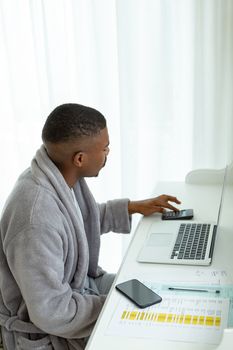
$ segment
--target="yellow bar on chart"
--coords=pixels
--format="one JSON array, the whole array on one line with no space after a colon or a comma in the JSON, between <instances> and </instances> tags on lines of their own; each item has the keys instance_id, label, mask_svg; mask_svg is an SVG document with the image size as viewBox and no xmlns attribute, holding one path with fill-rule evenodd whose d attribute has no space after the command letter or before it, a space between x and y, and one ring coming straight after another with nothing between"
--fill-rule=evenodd
<instances>
[{"instance_id":1,"label":"yellow bar on chart","mask_svg":"<svg viewBox=\"0 0 233 350\"><path fill-rule=\"evenodd\" d=\"M192 316L190 315L185 315L184 322L184 324L191 324L191 320Z\"/></svg>"},{"instance_id":2,"label":"yellow bar on chart","mask_svg":"<svg viewBox=\"0 0 233 350\"><path fill-rule=\"evenodd\" d=\"M168 314L167 317L167 322L169 323L173 322L173 316L175 315L171 314Z\"/></svg>"},{"instance_id":3,"label":"yellow bar on chart","mask_svg":"<svg viewBox=\"0 0 233 350\"><path fill-rule=\"evenodd\" d=\"M143 320L145 315L145 313L143 312L139 313L142 314L140 316L140 320Z\"/></svg>"},{"instance_id":4,"label":"yellow bar on chart","mask_svg":"<svg viewBox=\"0 0 233 350\"><path fill-rule=\"evenodd\" d=\"M163 313L159 313L161 314L158 314L157 322L165 322L166 316L167 315Z\"/></svg>"},{"instance_id":5,"label":"yellow bar on chart","mask_svg":"<svg viewBox=\"0 0 233 350\"><path fill-rule=\"evenodd\" d=\"M214 324L214 317L208 316L207 315L205 324L208 326L213 326Z\"/></svg>"},{"instance_id":6,"label":"yellow bar on chart","mask_svg":"<svg viewBox=\"0 0 233 350\"><path fill-rule=\"evenodd\" d=\"M135 320L137 316L138 312L134 311L133 310L130 314L129 319L131 320Z\"/></svg>"},{"instance_id":7,"label":"yellow bar on chart","mask_svg":"<svg viewBox=\"0 0 233 350\"><path fill-rule=\"evenodd\" d=\"M121 319L125 319L126 317L127 311L125 309L122 314Z\"/></svg>"},{"instance_id":8,"label":"yellow bar on chart","mask_svg":"<svg viewBox=\"0 0 233 350\"><path fill-rule=\"evenodd\" d=\"M184 315L180 315L178 319L178 323L183 323L184 317Z\"/></svg>"},{"instance_id":9,"label":"yellow bar on chart","mask_svg":"<svg viewBox=\"0 0 233 350\"><path fill-rule=\"evenodd\" d=\"M205 317L204 316L200 316L199 319L198 325L199 324L200 325L204 325Z\"/></svg>"},{"instance_id":10,"label":"yellow bar on chart","mask_svg":"<svg viewBox=\"0 0 233 350\"><path fill-rule=\"evenodd\" d=\"M219 327L221 323L221 318L220 317L216 317L215 320L215 326L218 326Z\"/></svg>"},{"instance_id":11,"label":"yellow bar on chart","mask_svg":"<svg viewBox=\"0 0 233 350\"><path fill-rule=\"evenodd\" d=\"M198 324L198 316L193 316L192 323L194 325Z\"/></svg>"}]
</instances>

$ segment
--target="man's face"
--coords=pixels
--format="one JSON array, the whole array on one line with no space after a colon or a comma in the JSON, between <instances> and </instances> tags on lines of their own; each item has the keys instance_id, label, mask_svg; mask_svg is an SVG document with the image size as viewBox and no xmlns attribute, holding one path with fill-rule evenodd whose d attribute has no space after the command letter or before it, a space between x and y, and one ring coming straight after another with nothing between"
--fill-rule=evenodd
<instances>
[{"instance_id":1,"label":"man's face","mask_svg":"<svg viewBox=\"0 0 233 350\"><path fill-rule=\"evenodd\" d=\"M107 127L100 131L100 133L93 137L91 137L87 147L85 151L84 151L86 159L85 164L83 168L83 176L86 177L91 177L98 176L99 172L105 165L109 151L109 137Z\"/></svg>"}]
</instances>

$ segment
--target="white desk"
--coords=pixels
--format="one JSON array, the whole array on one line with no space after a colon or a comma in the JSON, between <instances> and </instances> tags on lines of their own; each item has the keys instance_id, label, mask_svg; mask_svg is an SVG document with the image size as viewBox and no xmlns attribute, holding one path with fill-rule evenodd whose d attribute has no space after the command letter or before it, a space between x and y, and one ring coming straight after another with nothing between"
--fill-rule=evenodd
<instances>
[{"instance_id":1,"label":"white desk","mask_svg":"<svg viewBox=\"0 0 233 350\"><path fill-rule=\"evenodd\" d=\"M217 235L213 261L211 265L207 267L200 267L139 263L136 261L138 253L142 246L147 234L147 227L151 224L151 220L160 220L160 216L156 215L142 218L138 225L114 283L89 341L86 349L91 350L107 350L132 349L136 350L147 349L166 350L213 349L217 347L209 344L176 342L168 341L158 341L155 339L114 336L106 335L106 330L113 314L114 310L119 300L119 294L115 289L115 284L133 278L137 278L142 280L153 279L153 281L160 280L161 276L174 281L174 272L185 280L189 272L191 273L195 270L208 269L225 270L227 273L227 279L229 283L233 283L233 252L233 224L230 222L233 215L233 201L231 201L229 195L229 210L223 219L224 223ZM172 183L165 183L159 183L156 188L155 195L165 193L177 196L182 202L182 208L194 208L195 220L216 221L221 190L220 185L195 185L176 182Z\"/></svg>"}]
</instances>

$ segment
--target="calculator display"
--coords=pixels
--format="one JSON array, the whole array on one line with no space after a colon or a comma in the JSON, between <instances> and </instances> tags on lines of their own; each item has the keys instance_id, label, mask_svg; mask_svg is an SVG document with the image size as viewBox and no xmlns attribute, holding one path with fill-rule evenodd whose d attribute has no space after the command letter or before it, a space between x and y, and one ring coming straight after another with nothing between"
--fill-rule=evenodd
<instances>
[{"instance_id":1,"label":"calculator display","mask_svg":"<svg viewBox=\"0 0 233 350\"><path fill-rule=\"evenodd\" d=\"M193 217L193 209L185 209L177 212L173 211L167 211L162 214L162 220L185 220L192 219Z\"/></svg>"}]
</instances>

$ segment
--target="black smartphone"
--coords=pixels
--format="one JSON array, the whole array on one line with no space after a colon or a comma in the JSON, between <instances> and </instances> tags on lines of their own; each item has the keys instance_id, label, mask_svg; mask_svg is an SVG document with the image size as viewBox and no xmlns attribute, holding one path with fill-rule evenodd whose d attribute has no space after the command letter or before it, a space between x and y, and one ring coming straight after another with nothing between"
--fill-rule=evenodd
<instances>
[{"instance_id":1,"label":"black smartphone","mask_svg":"<svg viewBox=\"0 0 233 350\"><path fill-rule=\"evenodd\" d=\"M140 308L144 308L162 301L162 298L152 290L136 279L132 279L116 285L116 289L122 293L132 301Z\"/></svg>"},{"instance_id":2,"label":"black smartphone","mask_svg":"<svg viewBox=\"0 0 233 350\"><path fill-rule=\"evenodd\" d=\"M193 217L193 209L185 209L177 212L173 211L167 211L162 214L162 220L185 220L192 219Z\"/></svg>"}]
</instances>

